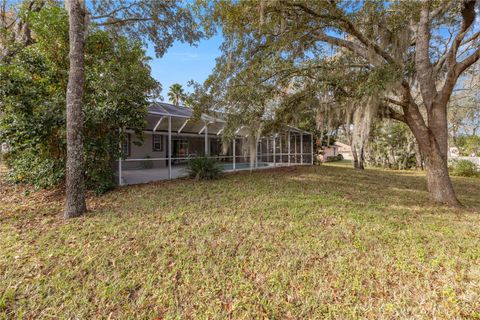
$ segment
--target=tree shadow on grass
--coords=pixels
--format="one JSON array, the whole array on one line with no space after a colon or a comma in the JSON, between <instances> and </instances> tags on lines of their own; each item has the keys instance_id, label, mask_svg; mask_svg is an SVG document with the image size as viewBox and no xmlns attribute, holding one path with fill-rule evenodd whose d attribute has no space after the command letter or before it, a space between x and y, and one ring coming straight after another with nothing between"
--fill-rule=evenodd
<instances>
[{"instance_id":1,"label":"tree shadow on grass","mask_svg":"<svg viewBox=\"0 0 480 320\"><path fill-rule=\"evenodd\" d=\"M367 205L374 203L388 207L394 206L399 207L410 207L414 208L423 207L431 209L435 207L439 211L445 210L450 211L456 209L446 206L432 204L429 200L424 173L416 171L401 171L376 169L356 170L352 168L329 166L315 166L302 168L295 175L290 175L288 179L303 182L315 189L320 189L324 192L339 195L358 204ZM468 211L480 211L480 179L452 177L452 181L459 199Z\"/></svg>"}]
</instances>

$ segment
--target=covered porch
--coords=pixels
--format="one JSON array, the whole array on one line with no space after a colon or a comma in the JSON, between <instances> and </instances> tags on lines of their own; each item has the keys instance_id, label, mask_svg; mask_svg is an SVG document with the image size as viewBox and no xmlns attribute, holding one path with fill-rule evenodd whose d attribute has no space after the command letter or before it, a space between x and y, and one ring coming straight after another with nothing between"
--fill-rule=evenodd
<instances>
[{"instance_id":1,"label":"covered porch","mask_svg":"<svg viewBox=\"0 0 480 320\"><path fill-rule=\"evenodd\" d=\"M312 134L290 126L285 126L278 132L262 137L255 142L257 152L251 164L248 141L249 137L247 129L242 126L235 131L235 138L226 146L221 140L225 125L224 120L207 115L203 115L199 118L194 118L190 109L163 103L155 103L149 109L146 121L147 125L144 131L144 141L140 142L132 131L125 131L128 135L127 143L121 146L126 157L118 160L116 176L119 185L127 185L179 178L188 175L185 164L192 158L202 155L216 159L226 172L233 171L257 169L266 169L281 166L313 164L313 138Z\"/></svg>"}]
</instances>

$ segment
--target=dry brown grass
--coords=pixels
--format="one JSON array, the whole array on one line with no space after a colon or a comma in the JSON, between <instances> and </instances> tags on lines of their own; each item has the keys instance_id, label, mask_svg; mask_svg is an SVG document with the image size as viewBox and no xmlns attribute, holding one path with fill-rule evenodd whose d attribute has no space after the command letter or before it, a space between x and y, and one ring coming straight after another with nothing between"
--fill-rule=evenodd
<instances>
[{"instance_id":1,"label":"dry brown grass","mask_svg":"<svg viewBox=\"0 0 480 320\"><path fill-rule=\"evenodd\" d=\"M89 199L90 213L85 217L64 222L61 217L63 198L55 192L28 192L25 188L2 185L0 211L0 318L235 318L406 319L480 319L480 179L454 178L455 187L466 209L453 209L428 203L423 173L376 170L357 171L334 164L329 166L294 168L229 175L220 181L198 182L184 180L121 188L102 197Z\"/></svg>"}]
</instances>

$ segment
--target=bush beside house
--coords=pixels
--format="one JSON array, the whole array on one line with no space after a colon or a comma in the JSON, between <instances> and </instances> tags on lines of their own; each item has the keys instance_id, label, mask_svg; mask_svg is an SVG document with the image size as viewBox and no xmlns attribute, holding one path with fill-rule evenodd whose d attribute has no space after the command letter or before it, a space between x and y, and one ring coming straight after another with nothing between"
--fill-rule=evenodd
<instances>
[{"instance_id":1,"label":"bush beside house","mask_svg":"<svg viewBox=\"0 0 480 320\"><path fill-rule=\"evenodd\" d=\"M466 177L479 177L480 175L480 170L477 166L476 164L471 161L463 159L459 159L461 160L454 161L451 166L450 169L452 175Z\"/></svg>"}]
</instances>

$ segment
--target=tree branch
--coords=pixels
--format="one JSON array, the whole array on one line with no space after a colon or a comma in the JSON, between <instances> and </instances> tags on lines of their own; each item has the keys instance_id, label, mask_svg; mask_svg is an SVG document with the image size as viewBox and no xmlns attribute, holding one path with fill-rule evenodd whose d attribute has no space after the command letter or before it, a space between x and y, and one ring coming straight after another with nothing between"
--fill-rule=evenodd
<instances>
[{"instance_id":1,"label":"tree branch","mask_svg":"<svg viewBox=\"0 0 480 320\"><path fill-rule=\"evenodd\" d=\"M387 105L382 105L386 112L386 116L392 119L406 123L406 121L405 116L401 113L395 110L389 106Z\"/></svg>"},{"instance_id":2,"label":"tree branch","mask_svg":"<svg viewBox=\"0 0 480 320\"><path fill-rule=\"evenodd\" d=\"M119 25L125 25L131 23L142 22L149 21L153 21L154 19L150 17L146 18L129 18L123 19L107 20L107 21L96 24L96 25L100 26Z\"/></svg>"},{"instance_id":3,"label":"tree branch","mask_svg":"<svg viewBox=\"0 0 480 320\"><path fill-rule=\"evenodd\" d=\"M429 56L430 40L430 11L429 5L427 2L423 7L420 13L420 18L417 29L415 60L417 71L417 77L419 82L422 98L428 110L431 110L432 106L431 103L437 94L437 92L433 75L433 67Z\"/></svg>"},{"instance_id":4,"label":"tree branch","mask_svg":"<svg viewBox=\"0 0 480 320\"><path fill-rule=\"evenodd\" d=\"M91 18L92 20L108 18L113 18L118 12L130 9L131 8L134 6L138 5L138 3L134 2L127 6L121 6L115 9L108 13L103 15L93 16Z\"/></svg>"},{"instance_id":5,"label":"tree branch","mask_svg":"<svg viewBox=\"0 0 480 320\"><path fill-rule=\"evenodd\" d=\"M452 44L452 45L447 55L447 64L449 68L455 68L457 52L462 43L465 36L468 30L473 23L475 19L475 1L468 0L464 0L462 6L462 24L460 29Z\"/></svg>"},{"instance_id":6,"label":"tree branch","mask_svg":"<svg viewBox=\"0 0 480 320\"><path fill-rule=\"evenodd\" d=\"M469 67L480 59L480 48L476 48L478 49L472 54L468 57L456 64L456 73L460 74L464 71Z\"/></svg>"},{"instance_id":7,"label":"tree branch","mask_svg":"<svg viewBox=\"0 0 480 320\"><path fill-rule=\"evenodd\" d=\"M384 98L384 100L388 102L396 105L402 107L406 107L407 105L406 103L390 98L386 97L388 98Z\"/></svg>"},{"instance_id":8,"label":"tree branch","mask_svg":"<svg viewBox=\"0 0 480 320\"><path fill-rule=\"evenodd\" d=\"M313 35L315 35L317 39L336 46L345 48L357 54L371 63L370 58L368 52L366 49L351 41L349 41L335 37L327 35L324 33L320 31Z\"/></svg>"},{"instance_id":9,"label":"tree branch","mask_svg":"<svg viewBox=\"0 0 480 320\"><path fill-rule=\"evenodd\" d=\"M343 26L342 29L356 38L364 45L368 48L372 48L377 55L389 63L396 64L395 60L385 51L378 46L377 44L366 37L359 31L357 29L353 23L345 17L345 13L335 5L332 3L332 9L335 14L329 15L321 14L300 3L294 3L289 6L291 6L299 8L306 13L320 19L332 20L337 19L342 22ZM327 40L326 42L337 45L339 45L338 39L344 41L342 46L359 54L359 50L361 47L362 54L360 55L374 64L371 60L366 49L355 44L356 50L353 50L352 42L337 38L328 36L322 32L325 38L332 38L336 39L331 42ZM350 42L351 44L346 45L346 42Z\"/></svg>"},{"instance_id":10,"label":"tree branch","mask_svg":"<svg viewBox=\"0 0 480 320\"><path fill-rule=\"evenodd\" d=\"M471 55L458 63L456 60L458 50L468 30L472 25L475 20L476 13L475 12L475 0L464 0L462 6L462 24L458 34L455 38L451 47L447 55L446 61L448 70L446 75L444 84L441 90L439 97L437 97L439 101L443 101L449 98L457 81L457 80L461 73L474 63L480 58L480 47ZM478 35L473 35L473 37L478 37Z\"/></svg>"}]
</instances>

